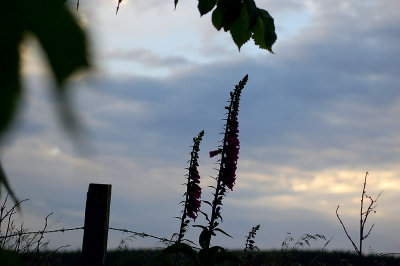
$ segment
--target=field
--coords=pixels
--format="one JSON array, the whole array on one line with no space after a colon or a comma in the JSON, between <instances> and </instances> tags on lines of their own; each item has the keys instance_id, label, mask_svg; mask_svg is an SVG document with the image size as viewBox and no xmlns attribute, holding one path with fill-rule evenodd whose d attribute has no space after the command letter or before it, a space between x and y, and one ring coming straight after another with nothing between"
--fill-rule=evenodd
<instances>
[{"instance_id":1,"label":"field","mask_svg":"<svg viewBox=\"0 0 400 266\"><path fill-rule=\"evenodd\" d=\"M283 251L278 250L276 251L262 251L256 254L252 265L358 265L358 257L356 253L329 251L330 252L313 251L303 251L299 250ZM120 266L129 265L168 265L166 258L161 256L161 250L116 250L107 252L106 265L116 265ZM41 256L46 257L50 255L48 260L45 265L53 265L64 266L79 265L81 254L80 252L59 252L55 253L49 252L42 252ZM392 256L369 255L364 258L364 265L400 265L400 258ZM22 258L23 265L31 263L29 258ZM182 264L187 265L193 265L187 257ZM239 265L238 263L228 262L217 265ZM240 256L243 255L243 251L231 251Z\"/></svg>"}]
</instances>

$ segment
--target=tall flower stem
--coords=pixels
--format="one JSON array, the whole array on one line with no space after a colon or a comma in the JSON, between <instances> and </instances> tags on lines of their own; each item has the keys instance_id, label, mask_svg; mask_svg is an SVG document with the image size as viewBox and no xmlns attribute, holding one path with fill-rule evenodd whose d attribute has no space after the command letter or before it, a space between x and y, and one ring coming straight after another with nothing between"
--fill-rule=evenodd
<instances>
[{"instance_id":1,"label":"tall flower stem","mask_svg":"<svg viewBox=\"0 0 400 266\"><path fill-rule=\"evenodd\" d=\"M189 167L187 168L188 172L185 176L187 176L186 187L186 191L184 194L185 200L179 204L183 203L183 209L181 217L174 217L180 220L180 226L179 233L172 234L174 239L177 235L177 240L171 245L162 250L163 255L174 254L175 256L173 265L181 265L179 253L182 253L187 255L196 260L197 255L191 246L183 242L190 241L184 238L186 231L191 219L196 220L201 204L201 189L199 185L200 181L200 176L197 168L199 167L198 161L200 148L200 144L204 135L204 129L197 136L193 138L193 143L192 150L190 153Z\"/></svg>"},{"instance_id":2,"label":"tall flower stem","mask_svg":"<svg viewBox=\"0 0 400 266\"><path fill-rule=\"evenodd\" d=\"M199 186L200 178L199 173L197 169L198 165L198 153L200 150L199 146L203 136L204 136L204 130L199 133L197 137L193 138L193 144L191 153L191 158L189 162L189 165L187 177L187 189L184 195L185 196L184 207L181 218L180 230L179 233L177 243L180 243L182 240L187 227L190 221L188 218L196 219L201 203L200 199L201 195L201 189Z\"/></svg>"},{"instance_id":3,"label":"tall flower stem","mask_svg":"<svg viewBox=\"0 0 400 266\"><path fill-rule=\"evenodd\" d=\"M219 218L222 222L221 210L222 200L228 188L232 190L234 184L236 179L236 172L239 148L240 148L238 137L238 111L241 92L249 77L246 75L230 94L230 99L229 106L226 106L227 111L227 117L223 141L222 142L222 148L210 152L210 158L221 153L220 166L214 196L212 203L212 210L207 231L205 248L209 250L212 235L214 235L216 230L224 232L218 228L219 222Z\"/></svg>"}]
</instances>

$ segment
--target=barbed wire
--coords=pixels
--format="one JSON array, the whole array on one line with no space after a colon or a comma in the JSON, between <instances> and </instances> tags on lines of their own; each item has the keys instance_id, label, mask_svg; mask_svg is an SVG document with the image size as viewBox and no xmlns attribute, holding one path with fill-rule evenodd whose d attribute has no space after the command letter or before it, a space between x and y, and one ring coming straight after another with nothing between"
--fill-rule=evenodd
<instances>
[{"instance_id":1,"label":"barbed wire","mask_svg":"<svg viewBox=\"0 0 400 266\"><path fill-rule=\"evenodd\" d=\"M25 235L36 234L43 234L61 232L71 231L78 230L84 230L84 227L75 227L73 228L65 228L53 230L43 230L37 231L23 232L23 231L7 235L1 236L0 235L0 239L4 239L14 237ZM156 239L163 242L169 243L174 241L161 237L156 236L142 232L138 232L122 228L109 227L109 230L119 231L125 233L130 233L136 236L143 238L151 238Z\"/></svg>"},{"instance_id":2,"label":"barbed wire","mask_svg":"<svg viewBox=\"0 0 400 266\"><path fill-rule=\"evenodd\" d=\"M85 228L83 227L77 227L73 228L65 228L54 230L45 230L39 231L23 232L23 231L11 234L10 235L0 236L0 239L2 239L19 236L25 235L36 234L42 234L59 232L63 232L77 230L82 230Z\"/></svg>"},{"instance_id":3,"label":"barbed wire","mask_svg":"<svg viewBox=\"0 0 400 266\"><path fill-rule=\"evenodd\" d=\"M121 228L119 228L109 227L110 230L120 231L126 233L130 233L134 235L139 237L144 238L148 237L149 238L153 238L159 240L159 241L168 243L175 242L172 240L161 237L156 236L148 234L143 232L141 233L129 230Z\"/></svg>"}]
</instances>

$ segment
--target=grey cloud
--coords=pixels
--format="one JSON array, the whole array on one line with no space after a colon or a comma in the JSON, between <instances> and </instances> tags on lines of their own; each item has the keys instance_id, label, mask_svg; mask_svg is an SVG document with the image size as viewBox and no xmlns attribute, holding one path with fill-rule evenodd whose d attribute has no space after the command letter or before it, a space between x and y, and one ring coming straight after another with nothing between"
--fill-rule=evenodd
<instances>
[{"instance_id":1,"label":"grey cloud","mask_svg":"<svg viewBox=\"0 0 400 266\"><path fill-rule=\"evenodd\" d=\"M137 49L129 50L115 50L110 52L105 55L105 60L122 60L140 64L146 67L166 67L166 66L170 67L186 65L190 63L186 58L178 56L168 56L164 57L145 49L141 49Z\"/></svg>"}]
</instances>

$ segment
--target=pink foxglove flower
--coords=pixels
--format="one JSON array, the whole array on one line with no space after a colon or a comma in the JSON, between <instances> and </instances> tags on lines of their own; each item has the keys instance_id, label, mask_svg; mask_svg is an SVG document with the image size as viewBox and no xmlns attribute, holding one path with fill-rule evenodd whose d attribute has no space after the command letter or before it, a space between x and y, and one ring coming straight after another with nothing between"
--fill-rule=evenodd
<instances>
[{"instance_id":1,"label":"pink foxglove flower","mask_svg":"<svg viewBox=\"0 0 400 266\"><path fill-rule=\"evenodd\" d=\"M225 196L228 189L232 190L236 180L236 173L240 144L238 137L239 130L238 129L238 116L240 97L242 90L247 82L248 76L246 75L230 94L230 98L229 105L224 108L227 110L227 116L223 141L221 146L216 150L210 151L209 156L213 157L221 153L221 158L219 161L220 167L217 179L217 184L215 187L214 199L212 203L204 201L212 206L211 218L206 217L209 222L208 227L202 227L203 231L201 234L205 240L202 245L203 249L209 249L210 245L211 237L215 235L215 231L218 231L228 235L218 227L220 222L222 222L221 208L223 204L222 201Z\"/></svg>"},{"instance_id":2,"label":"pink foxglove flower","mask_svg":"<svg viewBox=\"0 0 400 266\"><path fill-rule=\"evenodd\" d=\"M200 181L200 177L197 168L198 164L196 163L197 164L193 165L192 169L189 169L190 174L189 175L187 187L187 193L186 210L186 216L195 220L197 217L197 212L199 211L201 204L201 189L199 185Z\"/></svg>"},{"instance_id":3,"label":"pink foxglove flower","mask_svg":"<svg viewBox=\"0 0 400 266\"><path fill-rule=\"evenodd\" d=\"M231 96L230 105L226 109L228 110L226 126L225 132L225 136L223 142L221 164L219 176L222 186L226 187L232 190L236 180L236 175L237 163L239 152L240 146L240 142L238 138L239 129L238 116L240 98L241 92L244 86L247 81L247 75L239 84L235 86L235 90L229 95Z\"/></svg>"},{"instance_id":4,"label":"pink foxglove flower","mask_svg":"<svg viewBox=\"0 0 400 266\"><path fill-rule=\"evenodd\" d=\"M211 158L221 153L222 153L222 149L216 149L218 150L210 151L209 154L210 158Z\"/></svg>"},{"instance_id":5,"label":"pink foxglove flower","mask_svg":"<svg viewBox=\"0 0 400 266\"><path fill-rule=\"evenodd\" d=\"M201 131L197 137L193 138L194 143L192 149L191 156L187 177L187 190L185 194L186 198L185 203L182 219L183 221L187 217L191 218L195 220L197 218L197 214L200 208L201 204L201 189L199 185L200 181L200 176L197 167L199 166L198 161L199 156L198 155L200 143L204 135L204 131Z\"/></svg>"},{"instance_id":6,"label":"pink foxglove flower","mask_svg":"<svg viewBox=\"0 0 400 266\"><path fill-rule=\"evenodd\" d=\"M200 176L197 167L199 166L198 161L199 156L198 155L200 143L204 134L204 130L199 133L197 137L193 138L194 145L192 146L191 157L189 164L186 187L188 188L184 194L185 198L184 205L184 209L182 212L180 229L177 241L177 244L181 242L184 236L187 227L190 222L189 218L195 220L197 217L200 209L201 203L201 189L199 185L200 181Z\"/></svg>"}]
</instances>

